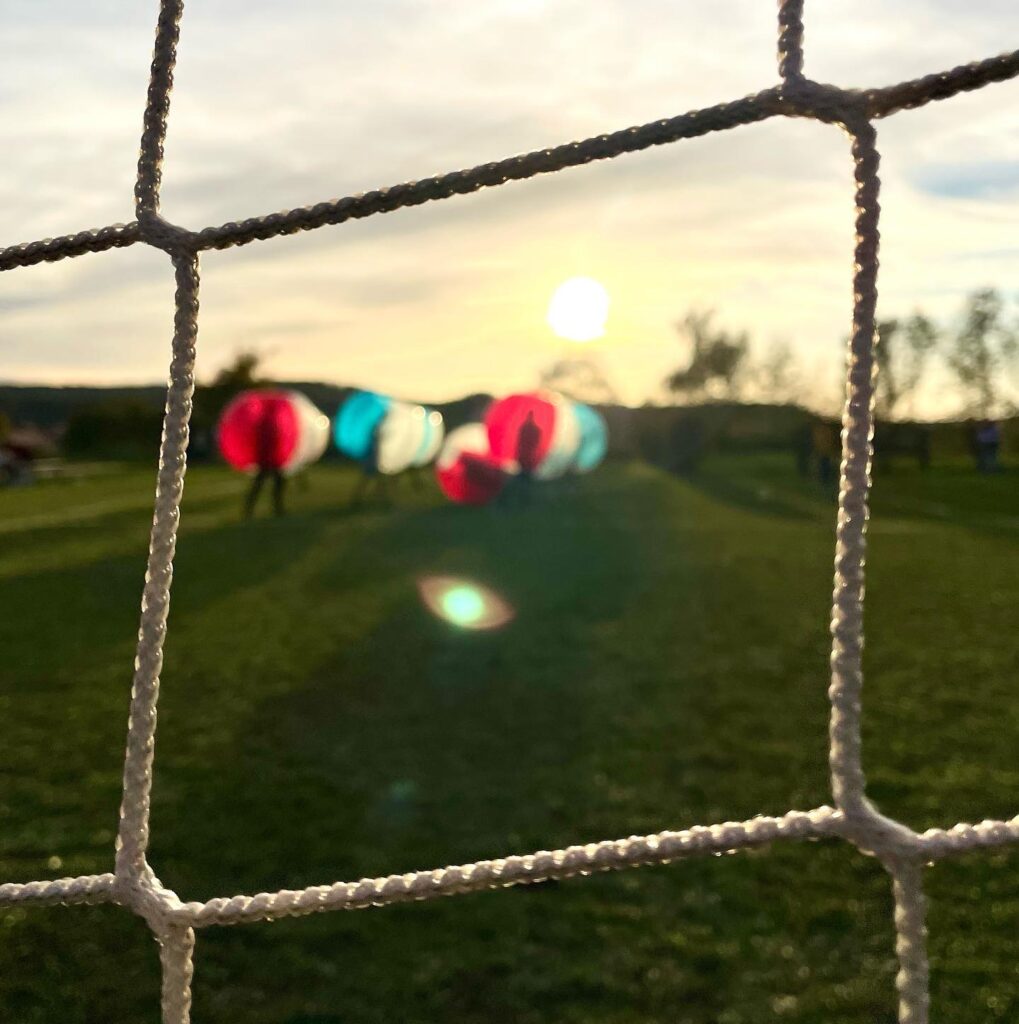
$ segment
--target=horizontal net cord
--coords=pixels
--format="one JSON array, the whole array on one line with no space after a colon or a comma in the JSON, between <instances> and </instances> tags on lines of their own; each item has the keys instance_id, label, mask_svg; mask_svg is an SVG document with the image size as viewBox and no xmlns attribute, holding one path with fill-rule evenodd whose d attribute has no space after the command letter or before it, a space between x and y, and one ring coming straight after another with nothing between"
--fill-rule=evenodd
<instances>
[{"instance_id":1,"label":"horizontal net cord","mask_svg":"<svg viewBox=\"0 0 1019 1024\"><path fill-rule=\"evenodd\" d=\"M417 181L400 184L292 210L263 215L182 234L182 248L222 249L383 213L594 162L762 120L792 111L783 104L781 87L768 88L752 96L587 139ZM891 86L864 90L843 89L802 80L797 84L816 87L814 104L799 102L794 114L829 121L840 112L852 112L861 104L867 117L878 118L1019 76L1019 50ZM0 248L0 271L128 246L146 240L136 221ZM154 167L153 158L148 158L144 167Z\"/></svg>"},{"instance_id":2,"label":"horizontal net cord","mask_svg":"<svg viewBox=\"0 0 1019 1024\"><path fill-rule=\"evenodd\" d=\"M743 822L732 822L583 845L513 857L322 886L186 903L164 889L161 903L168 920L187 921L199 927L334 910L348 910L571 877L591 871L609 871L668 863L672 860L760 846L782 839L850 838L845 816L829 807L823 806L807 812L792 812L781 817L760 816ZM918 862L935 862L971 852L1019 844L1019 816L1008 820L985 820L975 824L960 823L948 829L933 828L914 835L913 851ZM0 906L122 902L114 891L115 873L0 885ZM265 901L285 898L264 914ZM230 909L225 920L222 909L229 903ZM279 909L297 903L300 909Z\"/></svg>"},{"instance_id":3,"label":"horizontal net cord","mask_svg":"<svg viewBox=\"0 0 1019 1024\"><path fill-rule=\"evenodd\" d=\"M233 247L253 241L329 225L504 184L676 141L766 119L781 112L778 88L770 88L757 95L575 142L461 170L288 211L279 212L181 234L178 247L196 250ZM146 240L144 228L136 222L0 249L0 271L74 256Z\"/></svg>"},{"instance_id":4,"label":"horizontal net cord","mask_svg":"<svg viewBox=\"0 0 1019 1024\"><path fill-rule=\"evenodd\" d=\"M116 224L96 229L85 230L77 233L20 244L0 249L0 271L6 271L21 267L26 267L45 262L51 262L115 248L127 247L143 240L138 222L133 221L125 224Z\"/></svg>"},{"instance_id":5,"label":"horizontal net cord","mask_svg":"<svg viewBox=\"0 0 1019 1024\"><path fill-rule=\"evenodd\" d=\"M760 816L744 822L732 822L585 845L469 864L320 886L174 905L168 918L192 923L195 927L310 913L335 909L357 909L571 877L580 874L670 863L674 860L762 846L777 840L843 838L852 841L845 815L824 805L808 812L791 812L781 817ZM977 825L959 824L948 830L933 829L913 836L912 857L918 862L930 862L977 850L1019 844L1019 816L1009 821L984 821ZM282 902L272 902L272 913L263 913L267 902L283 896ZM302 906L297 910L288 909L295 901Z\"/></svg>"},{"instance_id":6,"label":"horizontal net cord","mask_svg":"<svg viewBox=\"0 0 1019 1024\"><path fill-rule=\"evenodd\" d=\"M526 179L670 143L765 120L782 112L779 89L771 88L751 96L586 139L416 181L396 185L306 207L207 228L195 234L200 249L221 249L379 214Z\"/></svg>"},{"instance_id":7,"label":"horizontal net cord","mask_svg":"<svg viewBox=\"0 0 1019 1024\"><path fill-rule=\"evenodd\" d=\"M841 838L852 842L850 826L842 812L824 805L808 812L792 811L781 817L760 816L743 822L732 822L602 842L442 868L276 892L167 905L166 919L200 928L216 924L234 924L335 910L355 910L567 878L578 875L664 864L677 860L764 846L778 840ZM977 850L1019 844L1019 816L1009 821L985 821L975 825L959 824L948 830L933 829L913 835L912 860L921 864Z\"/></svg>"},{"instance_id":8,"label":"horizontal net cord","mask_svg":"<svg viewBox=\"0 0 1019 1024\"><path fill-rule=\"evenodd\" d=\"M1019 49L1000 55L958 66L948 71L935 73L896 85L863 91L868 118L883 118L900 111L915 108L990 84L1004 82L1019 75Z\"/></svg>"},{"instance_id":9,"label":"horizontal net cord","mask_svg":"<svg viewBox=\"0 0 1019 1024\"><path fill-rule=\"evenodd\" d=\"M1006 820L985 820L976 824L960 823L947 830L935 828L929 829L919 835L923 859L932 862L979 849L989 849L1019 843L1019 816Z\"/></svg>"},{"instance_id":10,"label":"horizontal net cord","mask_svg":"<svg viewBox=\"0 0 1019 1024\"><path fill-rule=\"evenodd\" d=\"M116 877L113 873L99 874L24 883L10 883L0 884L0 907L31 904L39 906L115 902L114 888L116 883Z\"/></svg>"},{"instance_id":11,"label":"horizontal net cord","mask_svg":"<svg viewBox=\"0 0 1019 1024\"><path fill-rule=\"evenodd\" d=\"M167 920L199 927L257 921L335 910L355 910L566 878L578 875L660 864L694 856L727 853L768 844L779 839L816 839L839 834L843 816L831 807L823 806L808 812L792 811L780 817L759 816L744 822L733 822L582 845L437 869L289 890L183 904L168 911Z\"/></svg>"}]
</instances>

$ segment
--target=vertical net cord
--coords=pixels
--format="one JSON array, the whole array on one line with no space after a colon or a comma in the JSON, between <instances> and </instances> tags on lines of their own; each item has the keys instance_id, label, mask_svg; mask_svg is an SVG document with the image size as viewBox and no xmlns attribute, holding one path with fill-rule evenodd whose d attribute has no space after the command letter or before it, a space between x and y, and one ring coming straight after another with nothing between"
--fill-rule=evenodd
<instances>
[{"instance_id":1,"label":"vertical net cord","mask_svg":"<svg viewBox=\"0 0 1019 1024\"><path fill-rule=\"evenodd\" d=\"M190 926L172 924L156 932L159 945L162 976L161 995L162 1024L189 1024L192 998L191 985L193 974L193 955L196 935Z\"/></svg>"},{"instance_id":2,"label":"vertical net cord","mask_svg":"<svg viewBox=\"0 0 1019 1024\"><path fill-rule=\"evenodd\" d=\"M176 281L174 331L167 398L159 460L154 513L143 596L129 718L115 872L120 886L129 891L152 881L145 860L149 836L149 819L158 693L184 476L194 382L195 343L197 334L199 269L195 253L172 252ZM144 236L149 225L157 229L161 168L180 23L183 12L182 0L163 0L160 10L140 146L135 193L136 210Z\"/></svg>"},{"instance_id":3,"label":"vertical net cord","mask_svg":"<svg viewBox=\"0 0 1019 1024\"><path fill-rule=\"evenodd\" d=\"M846 125L851 137L856 187L856 229L853 331L849 342L846 398L842 420L843 459L841 465L832 617L830 759L833 798L858 846L878 852L892 877L895 906L896 950L900 965L896 981L899 998L898 1017L900 1024L928 1024L929 990L922 873L914 836L903 826L884 818L867 802L862 764L861 711L862 707L866 544L873 447L877 280L879 260L879 162L874 125L862 119Z\"/></svg>"},{"instance_id":4,"label":"vertical net cord","mask_svg":"<svg viewBox=\"0 0 1019 1024\"><path fill-rule=\"evenodd\" d=\"M856 241L854 257L854 315L848 354L846 398L842 418L842 453L831 631L832 635L830 701L830 766L833 796L837 807L851 819L870 819L870 809L864 797L864 778L861 762L861 714L864 579L873 428L875 314L877 291L879 194L878 163L874 127L863 119L846 127L851 134L856 186Z\"/></svg>"},{"instance_id":5,"label":"vertical net cord","mask_svg":"<svg viewBox=\"0 0 1019 1024\"><path fill-rule=\"evenodd\" d=\"M161 172L177 49L180 32L180 22L183 15L183 0L161 0L142 132L135 190L136 214L139 220L158 213L160 196Z\"/></svg>"},{"instance_id":6,"label":"vertical net cord","mask_svg":"<svg viewBox=\"0 0 1019 1024\"><path fill-rule=\"evenodd\" d=\"M899 1000L898 1012L899 1024L929 1024L929 972L927 948L926 905L923 889L922 864L916 860L903 860L885 864L892 877L894 905L894 920L896 932L896 952L899 963L896 984Z\"/></svg>"},{"instance_id":7,"label":"vertical net cord","mask_svg":"<svg viewBox=\"0 0 1019 1024\"><path fill-rule=\"evenodd\" d=\"M119 885L128 891L151 881L145 858L149 835L149 817L158 693L172 578L172 566L179 522L194 383L195 346L197 331L199 271L197 254L182 254L174 257L176 281L176 306L173 351L157 481L155 508L143 597L129 719L120 823L115 867Z\"/></svg>"},{"instance_id":8,"label":"vertical net cord","mask_svg":"<svg viewBox=\"0 0 1019 1024\"><path fill-rule=\"evenodd\" d=\"M778 44L778 70L783 82L803 78L803 0L780 0L778 16L779 31Z\"/></svg>"}]
</instances>

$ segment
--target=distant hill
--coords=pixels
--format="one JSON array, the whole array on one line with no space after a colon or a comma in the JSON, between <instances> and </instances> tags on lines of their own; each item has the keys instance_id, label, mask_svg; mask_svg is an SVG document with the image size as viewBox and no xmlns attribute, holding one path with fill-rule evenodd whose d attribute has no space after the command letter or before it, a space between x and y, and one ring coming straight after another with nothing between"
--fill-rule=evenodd
<instances>
[{"instance_id":1,"label":"distant hill","mask_svg":"<svg viewBox=\"0 0 1019 1024\"><path fill-rule=\"evenodd\" d=\"M673 469L706 451L754 451L771 448L787 450L802 442L813 414L800 406L727 401L695 405L633 408L616 405L599 407L608 421L611 454L622 456L638 456ZM126 387L56 387L0 385L0 409L14 424L35 426L58 436L73 414L89 407L123 400L150 406L157 414L155 434L158 438L158 413L165 401L165 387L158 385ZM971 426L963 420L924 424L896 423L878 427L877 449L913 451L922 433L928 435L934 456L964 457L969 452ZM442 412L448 430L482 418L492 398L489 394L474 394L448 402L428 404ZM332 417L353 388L319 382L298 381L277 383L303 392L325 413ZM192 435L192 454L209 458L214 450L211 423L195 423ZM1019 452L1019 417L1002 421L1004 454ZM151 446L147 440L143 449L147 455Z\"/></svg>"},{"instance_id":2,"label":"distant hill","mask_svg":"<svg viewBox=\"0 0 1019 1024\"><path fill-rule=\"evenodd\" d=\"M163 385L149 385L110 387L70 386L27 386L0 383L0 409L16 424L33 424L49 431L64 426L75 411L113 399L131 399L160 408L164 406L166 390ZM278 386L293 388L304 393L325 413L332 417L353 388L319 382L280 382ZM438 409L452 427L480 417L491 399L490 395L476 394L445 403L427 403Z\"/></svg>"},{"instance_id":3,"label":"distant hill","mask_svg":"<svg viewBox=\"0 0 1019 1024\"><path fill-rule=\"evenodd\" d=\"M104 387L75 386L69 387L27 386L0 384L0 408L14 423L31 424L49 430L63 426L75 411L102 401L113 399L135 399L161 408L165 400L165 387L157 385L146 386Z\"/></svg>"}]
</instances>

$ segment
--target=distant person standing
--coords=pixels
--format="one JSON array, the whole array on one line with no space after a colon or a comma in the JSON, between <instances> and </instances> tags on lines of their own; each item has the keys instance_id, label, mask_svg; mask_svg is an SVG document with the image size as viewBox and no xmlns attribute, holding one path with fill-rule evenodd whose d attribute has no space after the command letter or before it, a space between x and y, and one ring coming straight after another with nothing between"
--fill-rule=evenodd
<instances>
[{"instance_id":1,"label":"distant person standing","mask_svg":"<svg viewBox=\"0 0 1019 1024\"><path fill-rule=\"evenodd\" d=\"M932 453L932 445L931 428L928 426L920 425L915 447L916 455L919 467L923 470L929 469L931 465Z\"/></svg>"},{"instance_id":2,"label":"distant person standing","mask_svg":"<svg viewBox=\"0 0 1019 1024\"><path fill-rule=\"evenodd\" d=\"M812 452L813 450L811 425L805 422L794 431L792 445L798 474L804 478L809 477Z\"/></svg>"},{"instance_id":3,"label":"distant person standing","mask_svg":"<svg viewBox=\"0 0 1019 1024\"><path fill-rule=\"evenodd\" d=\"M819 418L813 422L811 429L811 441L814 454L817 461L817 470L819 482L827 488L835 483L836 469L840 455L839 437L835 425Z\"/></svg>"},{"instance_id":4,"label":"distant person standing","mask_svg":"<svg viewBox=\"0 0 1019 1024\"><path fill-rule=\"evenodd\" d=\"M1000 471L999 456L1001 436L1000 426L994 420L986 419L977 424L974 438L977 467L980 472L988 474Z\"/></svg>"},{"instance_id":5,"label":"distant person standing","mask_svg":"<svg viewBox=\"0 0 1019 1024\"><path fill-rule=\"evenodd\" d=\"M284 498L286 483L285 475L279 465L278 452L280 445L280 427L271 405L263 409L256 428L256 461L257 469L245 502L245 517L251 519L260 493L267 481L271 481L273 509L276 516L282 516L284 512Z\"/></svg>"},{"instance_id":6,"label":"distant person standing","mask_svg":"<svg viewBox=\"0 0 1019 1024\"><path fill-rule=\"evenodd\" d=\"M21 485L31 483L33 479L32 464L32 453L19 445L6 442L0 445L0 485L5 486Z\"/></svg>"},{"instance_id":7,"label":"distant person standing","mask_svg":"<svg viewBox=\"0 0 1019 1024\"><path fill-rule=\"evenodd\" d=\"M385 420L382 418L373 426L365 455L359 460L362 474L352 502L353 506L360 506L364 501L373 485L377 494L385 494L388 498L387 478L381 472L379 466L382 431Z\"/></svg>"}]
</instances>

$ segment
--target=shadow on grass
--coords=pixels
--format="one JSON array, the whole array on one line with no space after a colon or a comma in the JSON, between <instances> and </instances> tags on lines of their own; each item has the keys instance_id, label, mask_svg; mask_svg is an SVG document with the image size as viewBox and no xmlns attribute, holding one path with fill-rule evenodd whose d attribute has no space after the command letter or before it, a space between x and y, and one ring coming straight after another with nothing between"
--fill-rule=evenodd
<instances>
[{"instance_id":1,"label":"shadow on grass","mask_svg":"<svg viewBox=\"0 0 1019 1024\"><path fill-rule=\"evenodd\" d=\"M19 667L18 678L10 681L20 686L29 677L41 682L64 669L73 669L74 657L87 651L88 659L103 662L108 649L134 645L147 553L147 535L133 552L103 558L88 565L23 574L0 580L0 605L5 609L0 624L0 643L8 663ZM217 528L184 534L176 552L172 616L198 614L205 604L274 574L318 541L326 516L319 513L290 516L284 520L225 524ZM106 527L117 531L125 525L118 515Z\"/></svg>"},{"instance_id":2,"label":"shadow on grass","mask_svg":"<svg viewBox=\"0 0 1019 1024\"><path fill-rule=\"evenodd\" d=\"M173 754L162 757L154 833L163 880L194 897L242 888L271 888L484 857L595 835L605 781L592 789L597 757L621 693L592 686L603 629L632 607L654 553L638 530L618 534L616 499L588 493L519 510L467 509L446 505L398 511L387 517L330 512L321 542L304 565L289 567L306 611L286 624L284 641L264 636L262 662L249 661L241 680L219 665L191 666L184 688L166 693L165 714L182 722ZM494 588L517 610L513 622L493 632L465 632L432 617L419 600L415 580L429 572L461 576ZM186 713L199 711L214 749L196 750L185 731ZM197 830L159 829L183 813L204 824ZM244 686L244 700L209 696L210 688ZM238 831L249 834L244 845L231 842ZM265 824L251 835L252 818Z\"/></svg>"},{"instance_id":3,"label":"shadow on grass","mask_svg":"<svg viewBox=\"0 0 1019 1024\"><path fill-rule=\"evenodd\" d=\"M2 791L0 849L3 880L25 881L49 876L110 870L134 655L146 553L139 542L135 550L88 564L0 579L0 648L4 653L0 674L0 716L4 721L3 754L0 765ZM173 648L173 624L205 616L210 607L281 572L287 564L317 542L325 523L324 516L295 516L286 523L231 525L187 534L179 544L168 650ZM170 689L174 685L171 659L162 676Z\"/></svg>"},{"instance_id":4,"label":"shadow on grass","mask_svg":"<svg viewBox=\"0 0 1019 1024\"><path fill-rule=\"evenodd\" d=\"M1007 472L994 476L982 476L966 465L949 465L923 470L910 466L900 466L876 476L871 496L872 520L879 527L891 524L898 533L931 525L957 527L1001 539L1019 540L1019 473ZM767 455L718 457L707 461L698 471L684 480L707 496L740 510L768 518L829 524L834 521L836 505L835 484L828 492L815 480L798 477L784 457Z\"/></svg>"},{"instance_id":5,"label":"shadow on grass","mask_svg":"<svg viewBox=\"0 0 1019 1024\"><path fill-rule=\"evenodd\" d=\"M819 484L808 490L809 484L802 484L802 493L791 493L786 479L763 477L757 473L750 475L746 469L757 468L751 462L742 472L738 462L728 462L724 468L707 466L684 478L689 484L715 500L756 515L806 522L831 518L835 504L834 492L828 499Z\"/></svg>"}]
</instances>

